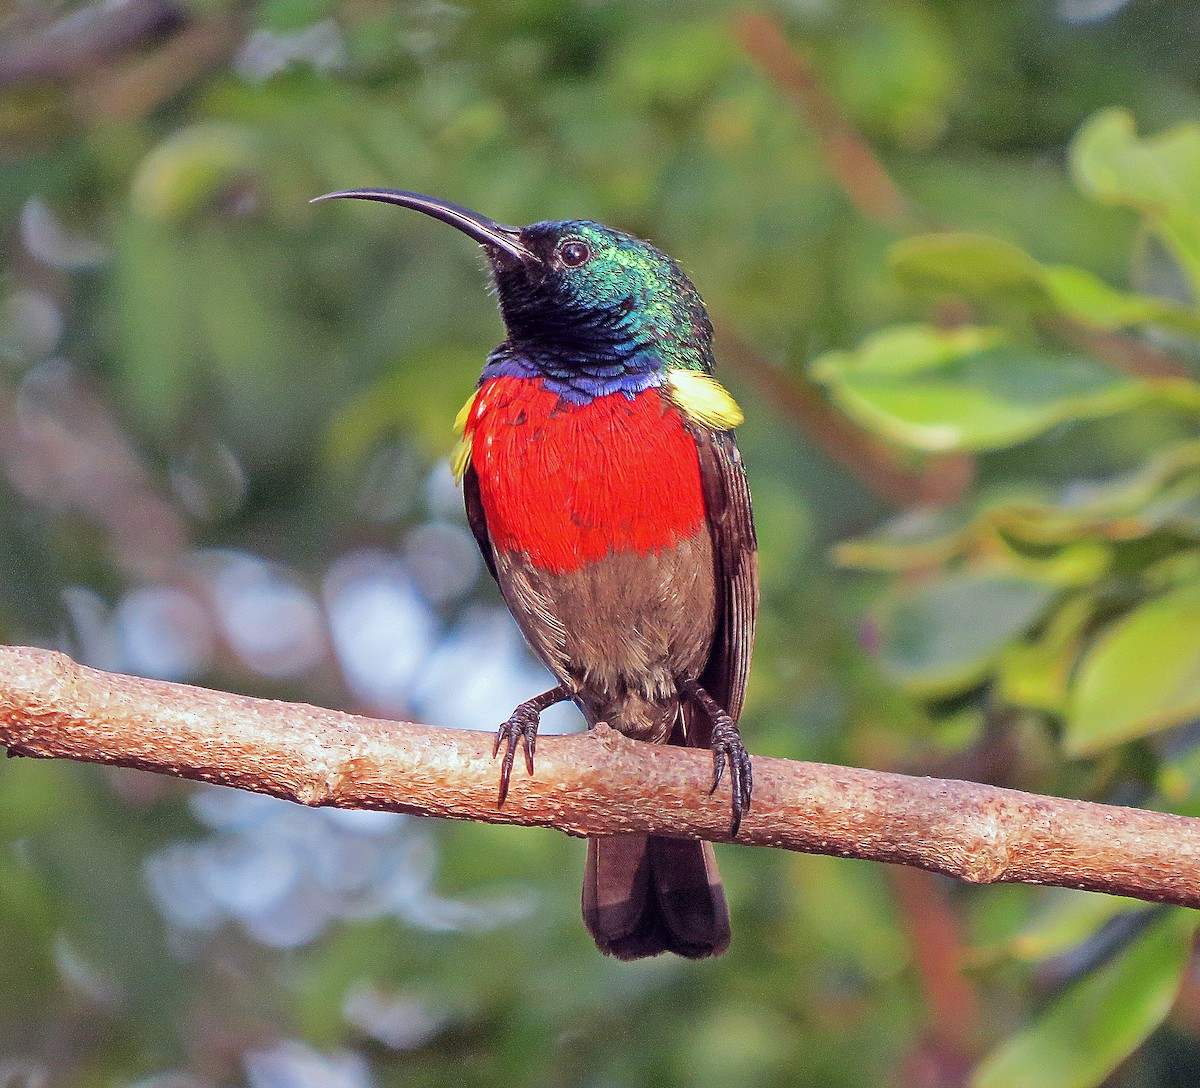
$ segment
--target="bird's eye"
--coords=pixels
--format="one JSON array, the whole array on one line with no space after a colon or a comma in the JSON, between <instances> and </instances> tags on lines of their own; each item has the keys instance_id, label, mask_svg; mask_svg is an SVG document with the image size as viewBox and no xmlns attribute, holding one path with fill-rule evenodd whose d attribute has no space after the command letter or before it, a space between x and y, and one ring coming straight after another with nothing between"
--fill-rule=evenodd
<instances>
[{"instance_id":1,"label":"bird's eye","mask_svg":"<svg viewBox=\"0 0 1200 1088\"><path fill-rule=\"evenodd\" d=\"M572 240L562 244L559 251L559 255L564 265L571 267L577 267L589 260L592 254L590 247L584 242Z\"/></svg>"}]
</instances>

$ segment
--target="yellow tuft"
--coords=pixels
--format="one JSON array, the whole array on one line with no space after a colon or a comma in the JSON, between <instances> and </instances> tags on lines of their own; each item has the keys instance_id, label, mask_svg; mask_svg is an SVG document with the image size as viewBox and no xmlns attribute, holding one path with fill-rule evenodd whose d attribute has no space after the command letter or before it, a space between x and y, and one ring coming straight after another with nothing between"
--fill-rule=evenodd
<instances>
[{"instance_id":1,"label":"yellow tuft","mask_svg":"<svg viewBox=\"0 0 1200 1088\"><path fill-rule=\"evenodd\" d=\"M676 406L692 421L715 430L728 430L740 425L744 419L744 414L729 392L712 376L700 371L677 368L669 371L667 375L669 394Z\"/></svg>"},{"instance_id":2,"label":"yellow tuft","mask_svg":"<svg viewBox=\"0 0 1200 1088\"><path fill-rule=\"evenodd\" d=\"M459 441L456 445L450 457L450 463L455 481L461 483L471 459L472 445L472 440L466 433L466 426L478 394L477 389L471 395L456 416L454 423L454 430L459 436Z\"/></svg>"},{"instance_id":3,"label":"yellow tuft","mask_svg":"<svg viewBox=\"0 0 1200 1088\"><path fill-rule=\"evenodd\" d=\"M464 437L457 444L450 457L450 463L456 483L461 483L471 460L472 445L469 438Z\"/></svg>"},{"instance_id":4,"label":"yellow tuft","mask_svg":"<svg viewBox=\"0 0 1200 1088\"><path fill-rule=\"evenodd\" d=\"M476 389L467 400L463 406L456 415L453 426L455 433L462 437L465 433L466 427L471 412L480 391Z\"/></svg>"}]
</instances>

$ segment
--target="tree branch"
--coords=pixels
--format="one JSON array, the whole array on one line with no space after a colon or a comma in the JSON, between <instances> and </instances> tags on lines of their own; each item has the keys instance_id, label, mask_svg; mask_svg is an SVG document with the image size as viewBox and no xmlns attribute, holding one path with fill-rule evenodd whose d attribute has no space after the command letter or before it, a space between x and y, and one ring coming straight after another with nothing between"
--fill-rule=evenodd
<instances>
[{"instance_id":1,"label":"tree branch","mask_svg":"<svg viewBox=\"0 0 1200 1088\"><path fill-rule=\"evenodd\" d=\"M903 194L866 140L847 122L833 98L822 85L809 61L800 48L792 44L775 18L759 12L745 12L733 18L732 29L744 52L798 109L814 131L829 171L857 209L868 218L878 223L900 223L910 216L911 210Z\"/></svg>"},{"instance_id":2,"label":"tree branch","mask_svg":"<svg viewBox=\"0 0 1200 1088\"><path fill-rule=\"evenodd\" d=\"M534 778L517 773L504 809L496 808L497 778L490 733L440 729L106 673L77 665L64 655L40 649L4 646L0 651L0 742L14 754L115 764L252 790L311 805L370 808L457 819L551 827L576 835L641 831L728 842L728 787L708 796L711 758L707 752L637 743L603 726L582 735L541 738ZM1073 887L1200 907L1200 819L1035 795L978 784L756 757L754 806L745 819L737 842L910 865L980 883L1007 881Z\"/></svg>"}]
</instances>

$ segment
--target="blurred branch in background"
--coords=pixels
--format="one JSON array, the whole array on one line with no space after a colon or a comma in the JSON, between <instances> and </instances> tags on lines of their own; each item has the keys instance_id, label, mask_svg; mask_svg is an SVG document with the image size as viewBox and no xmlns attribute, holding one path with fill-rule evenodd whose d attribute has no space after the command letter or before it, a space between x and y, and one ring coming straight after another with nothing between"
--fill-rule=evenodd
<instances>
[{"instance_id":1,"label":"blurred branch in background","mask_svg":"<svg viewBox=\"0 0 1200 1088\"><path fill-rule=\"evenodd\" d=\"M124 3L85 8L67 15L45 27L0 47L0 89L31 81L58 81L69 80L176 30L186 22L185 6L170 0L128 0Z\"/></svg>"},{"instance_id":2,"label":"blurred branch in background","mask_svg":"<svg viewBox=\"0 0 1200 1088\"><path fill-rule=\"evenodd\" d=\"M896 1085L962 1085L981 1055L981 1041L985 1036L981 1002L976 980L967 973L967 945L960 920L942 885L929 875L904 866L888 870L889 883L920 982L928 1019L923 1037L906 1059L903 1073Z\"/></svg>"},{"instance_id":3,"label":"blurred branch in background","mask_svg":"<svg viewBox=\"0 0 1200 1088\"><path fill-rule=\"evenodd\" d=\"M863 485L886 502L899 507L951 505L961 499L974 479L973 458L964 454L930 457L920 464L853 423L832 406L817 384L802 376L782 372L760 356L748 342L728 327L720 329L724 348L733 365L760 391L782 418L796 426L828 456L855 475ZM858 212L873 222L890 226L903 225L913 219L913 208L865 138L845 117L834 98L822 84L801 46L789 39L775 18L753 11L734 17L733 30L743 51L798 110L815 135L828 171Z\"/></svg>"},{"instance_id":4,"label":"blurred branch in background","mask_svg":"<svg viewBox=\"0 0 1200 1088\"><path fill-rule=\"evenodd\" d=\"M152 54L132 61L114 72L98 73L95 81L80 88L76 98L81 114L91 121L131 120L147 116L163 102L227 60L244 36L244 29L234 17L223 13L216 13L206 18L190 22Z\"/></svg>"},{"instance_id":5,"label":"blurred branch in background","mask_svg":"<svg viewBox=\"0 0 1200 1088\"><path fill-rule=\"evenodd\" d=\"M1045 321L1048 332L1056 333L1069 343L1120 371L1133 377L1150 379L1165 378L1186 378L1191 375L1189 369L1170 355L1139 339L1117 332L1095 330L1080 322L1061 318L1050 318Z\"/></svg>"},{"instance_id":6,"label":"blurred branch in background","mask_svg":"<svg viewBox=\"0 0 1200 1088\"><path fill-rule=\"evenodd\" d=\"M497 772L490 734L380 721L299 704L269 701L88 669L53 651L11 646L0 650L0 741L14 754L115 764L253 790L306 804L394 811L447 818L551 827L576 835L643 832L728 842L728 806L723 792L706 795L712 760L708 752L633 743L609 729L541 740L536 778L516 777L505 808L496 808ZM1023 882L1086 889L1200 908L1200 820L1176 815L1040 796L990 786L759 757L755 764L756 794L738 842L911 865L978 883Z\"/></svg>"},{"instance_id":7,"label":"blurred branch in background","mask_svg":"<svg viewBox=\"0 0 1200 1088\"><path fill-rule=\"evenodd\" d=\"M54 511L67 511L83 517L98 530L114 563L134 577L149 580L180 575L188 536L187 520L158 486L152 474L93 387L70 365L62 361L48 364L33 373L16 394L0 382L0 464L19 493L41 501Z\"/></svg>"},{"instance_id":8,"label":"blurred branch in background","mask_svg":"<svg viewBox=\"0 0 1200 1088\"><path fill-rule=\"evenodd\" d=\"M904 196L867 142L845 119L835 100L821 84L804 53L786 37L778 22L763 13L744 13L733 20L733 28L744 52L799 110L818 138L823 157L832 175L858 210L875 222L897 224L911 217L912 211Z\"/></svg>"}]
</instances>

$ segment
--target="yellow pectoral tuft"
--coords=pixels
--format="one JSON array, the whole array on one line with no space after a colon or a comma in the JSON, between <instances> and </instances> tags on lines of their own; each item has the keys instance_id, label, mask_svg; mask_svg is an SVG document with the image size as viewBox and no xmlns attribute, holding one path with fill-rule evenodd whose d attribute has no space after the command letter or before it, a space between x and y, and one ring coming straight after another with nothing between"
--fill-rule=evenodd
<instances>
[{"instance_id":1,"label":"yellow pectoral tuft","mask_svg":"<svg viewBox=\"0 0 1200 1088\"><path fill-rule=\"evenodd\" d=\"M463 437L456 446L450 457L450 464L456 484L461 483L471 460L472 444L469 438Z\"/></svg>"},{"instance_id":2,"label":"yellow pectoral tuft","mask_svg":"<svg viewBox=\"0 0 1200 1088\"><path fill-rule=\"evenodd\" d=\"M456 416L454 423L454 430L459 436L459 441L456 445L450 457L450 463L455 481L461 483L471 459L472 445L471 437L466 434L466 426L478 395L477 389L468 399Z\"/></svg>"},{"instance_id":3,"label":"yellow pectoral tuft","mask_svg":"<svg viewBox=\"0 0 1200 1088\"><path fill-rule=\"evenodd\" d=\"M463 437L472 410L474 406L479 393L477 388L470 396L457 414L454 421L453 428L456 434Z\"/></svg>"},{"instance_id":4,"label":"yellow pectoral tuft","mask_svg":"<svg viewBox=\"0 0 1200 1088\"><path fill-rule=\"evenodd\" d=\"M728 430L740 425L744 419L744 414L732 396L715 378L701 371L677 368L669 371L667 377L669 395L677 407L692 421L715 430Z\"/></svg>"}]
</instances>

